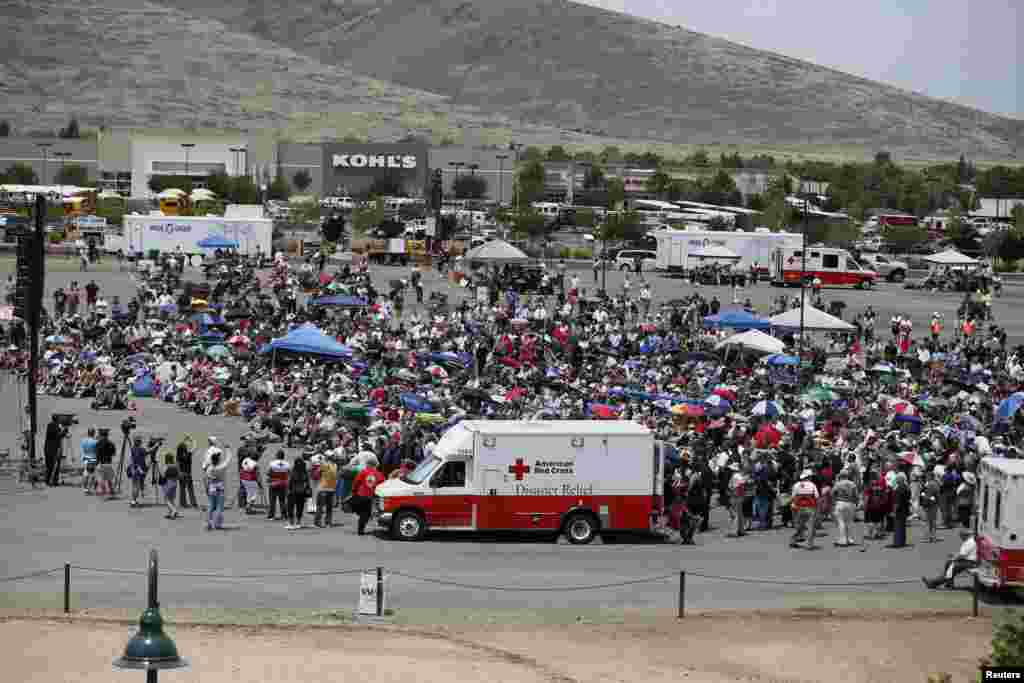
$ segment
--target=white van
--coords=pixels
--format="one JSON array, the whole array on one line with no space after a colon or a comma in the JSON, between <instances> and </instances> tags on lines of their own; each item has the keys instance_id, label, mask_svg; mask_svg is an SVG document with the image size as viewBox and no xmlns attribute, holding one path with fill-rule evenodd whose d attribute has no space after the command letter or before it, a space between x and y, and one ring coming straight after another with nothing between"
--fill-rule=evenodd
<instances>
[{"instance_id":1,"label":"white van","mask_svg":"<svg viewBox=\"0 0 1024 683\"><path fill-rule=\"evenodd\" d=\"M449 429L435 447L433 454L407 475L380 483L375 492L374 509L377 523L397 540L420 541L428 531L515 531L551 534L565 533L571 544L589 544L604 530L657 531L661 522L664 467L660 449L655 446L653 434L640 424L623 421L464 421Z\"/></svg>"}]
</instances>

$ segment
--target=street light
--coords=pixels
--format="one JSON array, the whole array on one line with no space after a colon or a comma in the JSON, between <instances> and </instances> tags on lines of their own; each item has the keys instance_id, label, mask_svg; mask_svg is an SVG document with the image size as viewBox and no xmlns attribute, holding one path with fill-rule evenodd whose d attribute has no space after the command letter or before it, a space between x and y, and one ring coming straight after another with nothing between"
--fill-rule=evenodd
<instances>
[{"instance_id":1,"label":"street light","mask_svg":"<svg viewBox=\"0 0 1024 683\"><path fill-rule=\"evenodd\" d=\"M802 367L805 341L805 301L807 281L806 272L807 239L808 217L808 201L805 196L804 203L802 238L801 265L801 301L800 324L799 356Z\"/></svg>"},{"instance_id":2,"label":"street light","mask_svg":"<svg viewBox=\"0 0 1024 683\"><path fill-rule=\"evenodd\" d=\"M140 618L140 627L138 633L129 640L122 656L113 661L113 667L118 670L146 670L147 683L158 683L158 671L184 668L188 666L188 662L178 654L176 645L172 639L164 633L157 596L158 578L158 559L156 550L151 550L149 560L148 583L148 606Z\"/></svg>"},{"instance_id":3,"label":"street light","mask_svg":"<svg viewBox=\"0 0 1024 683\"><path fill-rule=\"evenodd\" d=\"M185 167L185 175L187 178L190 174L189 163L189 153L191 149L195 147L195 143L181 143L180 147L182 147L184 151Z\"/></svg>"},{"instance_id":4,"label":"street light","mask_svg":"<svg viewBox=\"0 0 1024 683\"><path fill-rule=\"evenodd\" d=\"M42 184L47 185L47 174L48 152L53 143L49 143L43 142L35 145L42 150L43 156L43 173Z\"/></svg>"},{"instance_id":5,"label":"street light","mask_svg":"<svg viewBox=\"0 0 1024 683\"><path fill-rule=\"evenodd\" d=\"M499 181L498 185L499 201L499 207L503 206L503 167L504 161L508 159L510 155L504 154L499 154L494 157L498 160L499 166Z\"/></svg>"}]
</instances>

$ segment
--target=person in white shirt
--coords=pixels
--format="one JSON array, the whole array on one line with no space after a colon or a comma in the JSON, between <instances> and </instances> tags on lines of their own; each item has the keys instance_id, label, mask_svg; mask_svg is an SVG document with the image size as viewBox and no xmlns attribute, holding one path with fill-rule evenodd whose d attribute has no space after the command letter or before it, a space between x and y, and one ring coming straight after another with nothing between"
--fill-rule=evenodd
<instances>
[{"instance_id":1,"label":"person in white shirt","mask_svg":"<svg viewBox=\"0 0 1024 683\"><path fill-rule=\"evenodd\" d=\"M800 476L800 480L792 487L791 504L793 511L794 533L790 542L790 547L796 548L802 540L806 538L808 550L815 547L814 540L819 492L817 486L812 482L813 472L809 469L805 469Z\"/></svg>"},{"instance_id":2,"label":"person in white shirt","mask_svg":"<svg viewBox=\"0 0 1024 683\"><path fill-rule=\"evenodd\" d=\"M963 542L957 554L953 556L946 562L941 576L930 579L922 576L922 580L929 589L935 589L943 586L949 589L953 589L956 576L978 566L977 557L977 547L975 539L969 531L964 531L960 533Z\"/></svg>"}]
</instances>

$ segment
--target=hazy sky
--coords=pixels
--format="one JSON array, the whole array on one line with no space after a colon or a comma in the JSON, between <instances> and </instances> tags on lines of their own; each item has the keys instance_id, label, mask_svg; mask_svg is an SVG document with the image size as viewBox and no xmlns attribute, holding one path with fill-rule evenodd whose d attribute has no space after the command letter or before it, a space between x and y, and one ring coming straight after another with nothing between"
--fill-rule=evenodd
<instances>
[{"instance_id":1,"label":"hazy sky","mask_svg":"<svg viewBox=\"0 0 1024 683\"><path fill-rule=\"evenodd\" d=\"M973 106L992 112L1024 118L1024 91L1021 68L1024 50L1019 43L1024 25L1024 0L704 0L699 2L674 0L577 0L592 5L652 19L728 39L749 46L773 51L932 96Z\"/></svg>"}]
</instances>

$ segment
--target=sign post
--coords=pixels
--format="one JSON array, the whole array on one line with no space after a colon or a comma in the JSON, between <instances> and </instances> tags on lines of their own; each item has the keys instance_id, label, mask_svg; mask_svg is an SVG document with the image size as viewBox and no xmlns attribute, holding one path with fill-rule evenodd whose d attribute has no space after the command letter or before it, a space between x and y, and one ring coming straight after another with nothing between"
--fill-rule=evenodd
<instances>
[{"instance_id":1,"label":"sign post","mask_svg":"<svg viewBox=\"0 0 1024 683\"><path fill-rule=\"evenodd\" d=\"M387 608L386 599L386 589L382 567L377 567L375 571L363 571L360 576L360 589L357 616L383 617Z\"/></svg>"}]
</instances>

